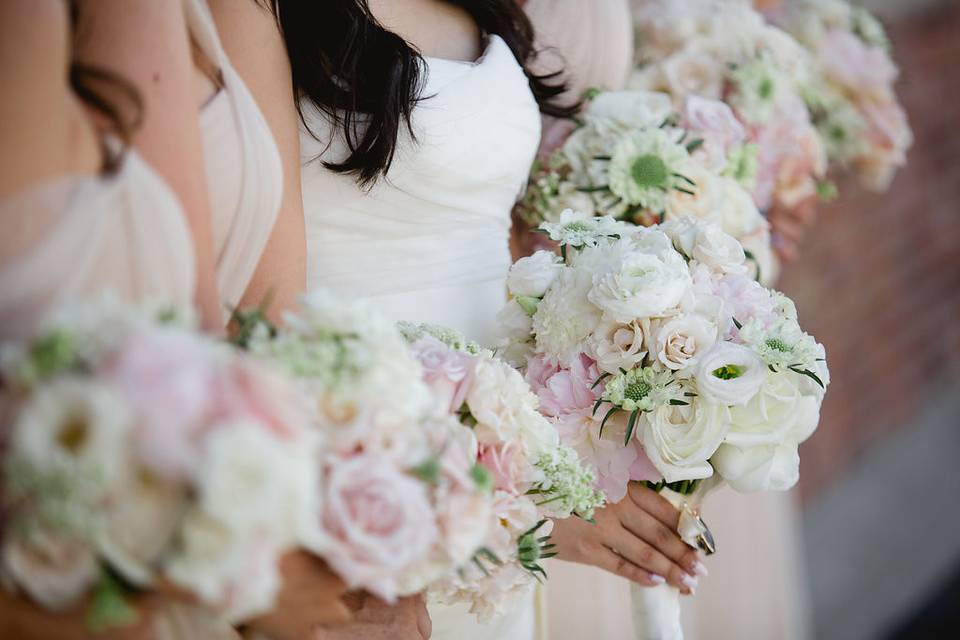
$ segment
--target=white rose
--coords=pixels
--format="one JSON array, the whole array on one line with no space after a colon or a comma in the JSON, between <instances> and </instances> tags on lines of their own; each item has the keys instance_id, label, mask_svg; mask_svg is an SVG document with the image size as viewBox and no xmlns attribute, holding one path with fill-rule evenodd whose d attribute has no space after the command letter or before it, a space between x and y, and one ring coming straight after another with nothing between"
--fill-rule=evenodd
<instances>
[{"instance_id":1,"label":"white rose","mask_svg":"<svg viewBox=\"0 0 960 640\"><path fill-rule=\"evenodd\" d=\"M712 476L713 469L708 461L722 443L729 427L729 411L726 407L695 397L690 397L688 406L669 405L660 407L644 414L640 434L640 438L649 459L668 482L706 478Z\"/></svg>"},{"instance_id":2,"label":"white rose","mask_svg":"<svg viewBox=\"0 0 960 640\"><path fill-rule=\"evenodd\" d=\"M800 435L810 435L795 432L798 408L804 398L800 388L802 381L800 376L791 372L771 372L767 370L764 383L749 403L733 407L731 411L732 424L726 442L734 446L745 447L761 445L776 445L787 439L796 439ZM817 400L813 398L814 404L819 404Z\"/></svg>"},{"instance_id":3,"label":"white rose","mask_svg":"<svg viewBox=\"0 0 960 640\"><path fill-rule=\"evenodd\" d=\"M663 77L671 95L684 96L693 94L713 99L721 99L724 82L727 71L722 61L706 48L693 42L680 51L666 59L662 64Z\"/></svg>"},{"instance_id":4,"label":"white rose","mask_svg":"<svg viewBox=\"0 0 960 640\"><path fill-rule=\"evenodd\" d=\"M538 298L543 296L562 270L563 265L559 257L552 252L540 250L528 257L522 258L511 266L507 279L508 289L512 295Z\"/></svg>"},{"instance_id":5,"label":"white rose","mask_svg":"<svg viewBox=\"0 0 960 640\"><path fill-rule=\"evenodd\" d=\"M720 273L742 273L747 269L744 265L746 258L742 247L737 240L723 231L716 223L705 220L698 220L689 216L685 216L666 221L661 228L675 243L686 256L703 264Z\"/></svg>"},{"instance_id":6,"label":"white rose","mask_svg":"<svg viewBox=\"0 0 960 640\"><path fill-rule=\"evenodd\" d=\"M589 104L585 118L588 122L600 124L612 123L624 129L642 129L659 127L673 112L671 98L665 93L641 91L605 91L596 96Z\"/></svg>"},{"instance_id":7,"label":"white rose","mask_svg":"<svg viewBox=\"0 0 960 640\"><path fill-rule=\"evenodd\" d=\"M779 443L750 446L722 445L711 460L719 475L729 482L734 489L741 492L762 491L784 491L793 487L799 479L799 463L798 446L815 429L819 419L819 403L813 398L803 398L794 406L791 429Z\"/></svg>"},{"instance_id":8,"label":"white rose","mask_svg":"<svg viewBox=\"0 0 960 640\"><path fill-rule=\"evenodd\" d=\"M22 538L8 533L2 547L2 573L10 578L34 600L46 608L55 611L63 610L77 603L95 583L99 575L99 564L92 547L79 540L69 538L60 533L43 529L32 529L29 538Z\"/></svg>"},{"instance_id":9,"label":"white rose","mask_svg":"<svg viewBox=\"0 0 960 640\"><path fill-rule=\"evenodd\" d=\"M604 318L596 328L587 341L587 352L597 363L598 368L605 372L614 374L623 369L628 370L633 368L643 360L647 354L644 344L644 333L639 322L621 323Z\"/></svg>"},{"instance_id":10,"label":"white rose","mask_svg":"<svg viewBox=\"0 0 960 640\"><path fill-rule=\"evenodd\" d=\"M611 251L614 257L611 272L594 275L594 284L587 297L609 317L618 322L629 323L641 318L658 316L679 303L693 284L684 258L674 251L665 251L657 254L644 252L631 238L618 241L612 248L597 248L596 251Z\"/></svg>"},{"instance_id":11,"label":"white rose","mask_svg":"<svg viewBox=\"0 0 960 640\"><path fill-rule=\"evenodd\" d=\"M759 357L750 349L733 343L720 341L716 343L709 351L702 356L695 374L698 383L699 393L708 400L725 405L745 405L753 399L766 381L767 367Z\"/></svg>"},{"instance_id":12,"label":"white rose","mask_svg":"<svg viewBox=\"0 0 960 640\"><path fill-rule=\"evenodd\" d=\"M504 342L511 343L517 342L522 343L527 342L532 336L533 321L531 316L515 299L511 299L498 313L497 318L498 335Z\"/></svg>"},{"instance_id":13,"label":"white rose","mask_svg":"<svg viewBox=\"0 0 960 640\"><path fill-rule=\"evenodd\" d=\"M651 352L667 368L676 371L683 371L695 367L700 357L714 345L718 336L718 327L706 318L696 314L687 314L662 322L657 323L652 340Z\"/></svg>"},{"instance_id":14,"label":"white rose","mask_svg":"<svg viewBox=\"0 0 960 640\"><path fill-rule=\"evenodd\" d=\"M554 360L566 365L578 357L585 347L584 342L599 322L602 313L588 299L588 294L593 284L592 274L584 269L568 269L563 271L555 284L550 289L538 306L537 311L533 318L533 331L536 337L537 350Z\"/></svg>"}]
</instances>

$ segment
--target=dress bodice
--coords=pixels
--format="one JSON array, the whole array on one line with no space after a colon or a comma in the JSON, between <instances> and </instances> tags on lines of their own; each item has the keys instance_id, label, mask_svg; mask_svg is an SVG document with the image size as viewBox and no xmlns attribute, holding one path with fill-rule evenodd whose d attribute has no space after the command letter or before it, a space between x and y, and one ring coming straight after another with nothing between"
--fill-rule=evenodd
<instances>
[{"instance_id":1,"label":"dress bodice","mask_svg":"<svg viewBox=\"0 0 960 640\"><path fill-rule=\"evenodd\" d=\"M402 128L393 164L387 175L366 191L358 186L354 176L334 173L320 161L341 161L348 153L341 135L334 134L327 118L306 100L302 105L309 131L302 130L302 182L307 234L309 287L328 287L355 296L368 296L393 318L439 323L456 328L481 341L492 338L494 316L505 299L504 281L510 262L509 246L510 212L525 183L540 136L539 112L525 75L504 40L492 35L482 56L474 64L425 57L427 75L422 99L412 112L413 138Z\"/></svg>"},{"instance_id":2,"label":"dress bodice","mask_svg":"<svg viewBox=\"0 0 960 640\"><path fill-rule=\"evenodd\" d=\"M127 301L154 301L186 306L192 303L195 276L193 244L182 210L174 194L131 148L126 150L119 172L110 176L66 176L43 182L0 201L0 217L8 226L0 237L0 339L21 339L29 336L56 307L70 300L109 291Z\"/></svg>"},{"instance_id":3,"label":"dress bodice","mask_svg":"<svg viewBox=\"0 0 960 640\"><path fill-rule=\"evenodd\" d=\"M205 169L210 205L218 287L225 310L238 304L256 269L276 220L282 197L283 183L282 164L276 144L269 127L253 97L225 54L205 0L189 0L185 7L189 30L197 45L220 71L223 88L201 109L200 120Z\"/></svg>"}]
</instances>

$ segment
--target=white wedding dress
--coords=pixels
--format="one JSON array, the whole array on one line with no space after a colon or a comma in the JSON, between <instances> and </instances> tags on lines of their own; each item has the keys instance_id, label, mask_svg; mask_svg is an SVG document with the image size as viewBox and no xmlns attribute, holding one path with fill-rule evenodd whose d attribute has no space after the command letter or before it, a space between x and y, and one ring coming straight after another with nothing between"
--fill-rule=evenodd
<instances>
[{"instance_id":1,"label":"white wedding dress","mask_svg":"<svg viewBox=\"0 0 960 640\"><path fill-rule=\"evenodd\" d=\"M522 190L539 141L540 127L539 111L524 74L504 40L492 35L482 56L474 63L427 58L425 98L413 111L415 142L402 130L395 159L387 176L365 192L351 176L332 173L317 159L342 160L346 153L343 138L333 135L326 118L307 101L302 105L310 127L320 140L303 131L301 138L303 159L302 182L308 250L308 288L325 287L355 297L368 297L393 319L435 323L458 329L474 340L491 344L495 333L495 316L506 300L505 277L511 260L508 245L511 207ZM533 592L527 602L518 602L511 612L483 626L464 607L430 606L435 640L531 640L543 631Z\"/></svg>"}]
</instances>

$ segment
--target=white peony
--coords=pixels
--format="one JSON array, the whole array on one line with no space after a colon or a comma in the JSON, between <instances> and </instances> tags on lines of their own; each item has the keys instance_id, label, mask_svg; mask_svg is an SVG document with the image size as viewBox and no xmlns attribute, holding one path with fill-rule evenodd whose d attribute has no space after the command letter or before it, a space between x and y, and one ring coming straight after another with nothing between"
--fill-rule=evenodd
<instances>
[{"instance_id":1,"label":"white peony","mask_svg":"<svg viewBox=\"0 0 960 640\"><path fill-rule=\"evenodd\" d=\"M514 296L520 296L538 298L542 297L556 279L563 268L562 260L553 252L541 250L528 257L522 258L512 265L508 273L507 284L509 292Z\"/></svg>"},{"instance_id":2,"label":"white peony","mask_svg":"<svg viewBox=\"0 0 960 640\"><path fill-rule=\"evenodd\" d=\"M724 405L745 405L753 399L766 381L767 367L753 351L740 345L722 341L716 343L709 351L702 356L696 371L696 378L698 382L699 392L705 399Z\"/></svg>"},{"instance_id":3,"label":"white peony","mask_svg":"<svg viewBox=\"0 0 960 640\"><path fill-rule=\"evenodd\" d=\"M709 351L718 339L718 326L708 319L697 314L685 314L651 325L651 333L648 337L651 355L667 368L679 372L693 370L702 355Z\"/></svg>"},{"instance_id":4,"label":"white peony","mask_svg":"<svg viewBox=\"0 0 960 640\"><path fill-rule=\"evenodd\" d=\"M533 317L533 331L536 336L537 349L551 359L565 365L570 363L584 350L584 341L592 332L600 320L601 312L587 299L593 285L593 275L584 269L568 268L563 270L557 281L546 294Z\"/></svg>"},{"instance_id":5,"label":"white peony","mask_svg":"<svg viewBox=\"0 0 960 640\"><path fill-rule=\"evenodd\" d=\"M687 406L669 405L658 407L644 414L638 435L649 459L668 482L706 478L714 475L709 460L723 442L730 423L729 408L698 397L686 397ZM693 385L685 385L684 390L696 390Z\"/></svg>"},{"instance_id":6,"label":"white peony","mask_svg":"<svg viewBox=\"0 0 960 640\"><path fill-rule=\"evenodd\" d=\"M651 252L642 250L650 245L648 235L660 232L650 232L641 236L641 240L637 243L632 239L622 239L609 248L599 248L594 251L610 252L612 262L610 272L596 274L588 298L610 318L618 322L628 323L641 318L658 316L679 303L693 284L686 263L681 255L672 250Z\"/></svg>"},{"instance_id":7,"label":"white peony","mask_svg":"<svg viewBox=\"0 0 960 640\"><path fill-rule=\"evenodd\" d=\"M612 374L618 373L622 369L629 370L643 361L647 354L644 338L644 333L640 322L620 323L604 317L587 340L587 352L596 362L599 369Z\"/></svg>"}]
</instances>

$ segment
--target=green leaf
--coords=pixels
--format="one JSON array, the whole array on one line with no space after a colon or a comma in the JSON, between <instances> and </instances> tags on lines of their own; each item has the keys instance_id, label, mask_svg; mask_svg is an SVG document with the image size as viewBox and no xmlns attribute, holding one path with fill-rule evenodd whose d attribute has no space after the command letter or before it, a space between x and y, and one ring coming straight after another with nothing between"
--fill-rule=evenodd
<instances>
[{"instance_id":1,"label":"green leaf","mask_svg":"<svg viewBox=\"0 0 960 640\"><path fill-rule=\"evenodd\" d=\"M602 186L582 187L577 187L576 191L584 193L592 193L609 191L609 185L600 185Z\"/></svg>"},{"instance_id":2,"label":"green leaf","mask_svg":"<svg viewBox=\"0 0 960 640\"><path fill-rule=\"evenodd\" d=\"M689 406L690 403L688 402L677 399L671 399L669 403L670 405L677 406Z\"/></svg>"},{"instance_id":3,"label":"green leaf","mask_svg":"<svg viewBox=\"0 0 960 640\"><path fill-rule=\"evenodd\" d=\"M602 437L603 430L606 423L611 416L620 410L620 408L616 406L612 406L603 419L601 423L599 431L599 435Z\"/></svg>"},{"instance_id":4,"label":"green leaf","mask_svg":"<svg viewBox=\"0 0 960 640\"><path fill-rule=\"evenodd\" d=\"M100 579L94 589L86 614L85 622L88 629L95 633L101 632L113 628L128 626L136 623L139 619L139 615L135 608L128 603L124 589L116 579L104 570L101 574Z\"/></svg>"},{"instance_id":5,"label":"green leaf","mask_svg":"<svg viewBox=\"0 0 960 640\"><path fill-rule=\"evenodd\" d=\"M808 377L815 381L820 387L825 389L825 386L821 379L815 373L811 371L806 369L802 370L798 368L794 367L788 367L791 371Z\"/></svg>"},{"instance_id":6,"label":"green leaf","mask_svg":"<svg viewBox=\"0 0 960 640\"><path fill-rule=\"evenodd\" d=\"M591 416L595 416L601 405L602 405L604 401L601 397L601 399L598 399L594 406Z\"/></svg>"},{"instance_id":7,"label":"green leaf","mask_svg":"<svg viewBox=\"0 0 960 640\"><path fill-rule=\"evenodd\" d=\"M470 474L478 489L484 492L492 491L493 485L493 480L489 471L482 464L475 464L471 469Z\"/></svg>"},{"instance_id":8,"label":"green leaf","mask_svg":"<svg viewBox=\"0 0 960 640\"><path fill-rule=\"evenodd\" d=\"M625 447L629 442L631 437L632 437L636 424L638 418L640 414L640 410L634 410L631 414L628 423L626 435L625 440Z\"/></svg>"},{"instance_id":9,"label":"green leaf","mask_svg":"<svg viewBox=\"0 0 960 640\"><path fill-rule=\"evenodd\" d=\"M30 346L29 354L33 373L39 378L44 379L66 368L73 366L76 358L76 351L73 336L65 331L58 330L45 335Z\"/></svg>"},{"instance_id":10,"label":"green leaf","mask_svg":"<svg viewBox=\"0 0 960 640\"><path fill-rule=\"evenodd\" d=\"M608 377L610 377L612 374L606 372L602 374L601 374L593 384L591 387L591 390L596 388L600 383Z\"/></svg>"},{"instance_id":11,"label":"green leaf","mask_svg":"<svg viewBox=\"0 0 960 640\"><path fill-rule=\"evenodd\" d=\"M743 325L734 317L732 320L737 329L740 330L742 329Z\"/></svg>"},{"instance_id":12,"label":"green leaf","mask_svg":"<svg viewBox=\"0 0 960 640\"><path fill-rule=\"evenodd\" d=\"M612 159L611 156L607 155L599 155L593 157L594 160L603 161L609 161Z\"/></svg>"},{"instance_id":13,"label":"green leaf","mask_svg":"<svg viewBox=\"0 0 960 640\"><path fill-rule=\"evenodd\" d=\"M435 458L430 458L418 466L411 469L411 473L424 482L428 484L436 484L440 478L441 466L439 460Z\"/></svg>"},{"instance_id":14,"label":"green leaf","mask_svg":"<svg viewBox=\"0 0 960 640\"><path fill-rule=\"evenodd\" d=\"M686 147L688 152L692 153L702 146L704 143L704 139L697 139L690 142Z\"/></svg>"}]
</instances>

